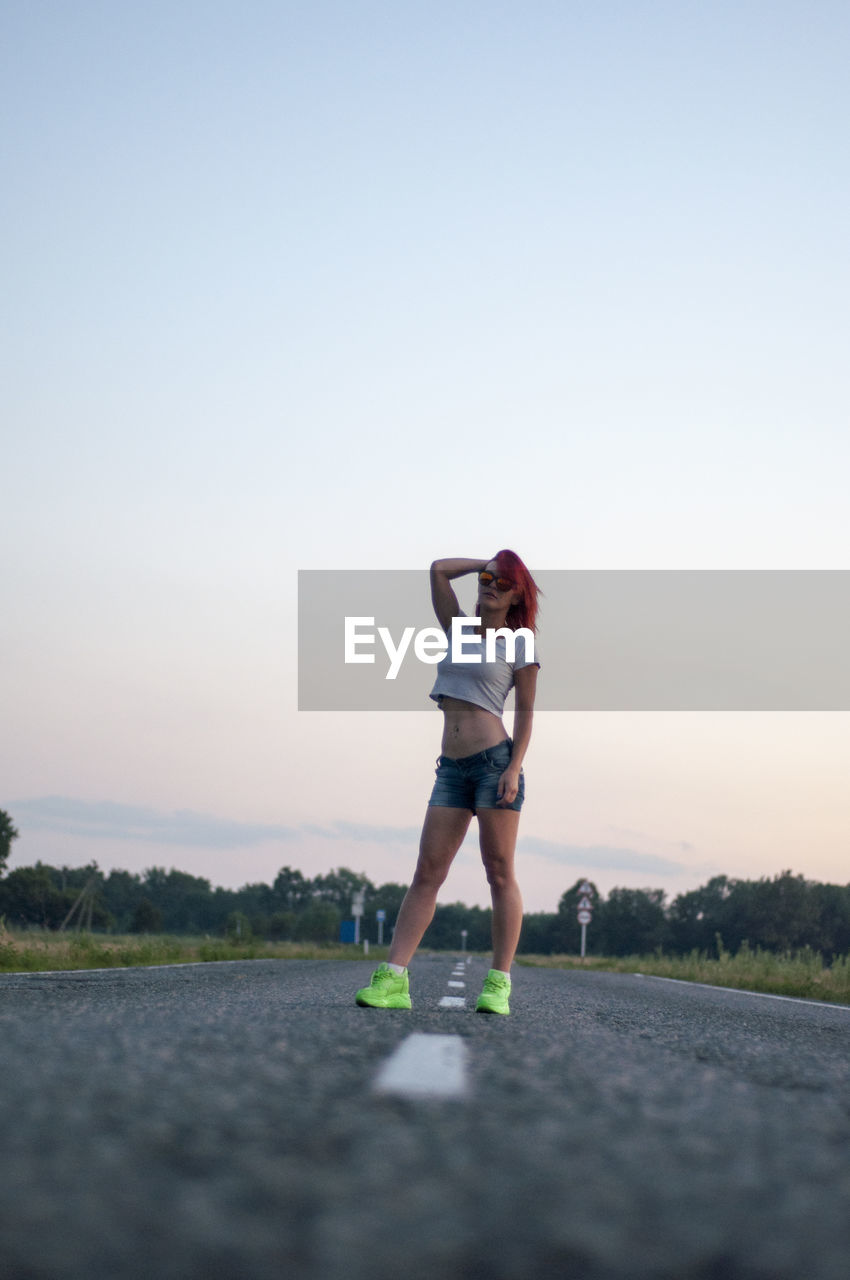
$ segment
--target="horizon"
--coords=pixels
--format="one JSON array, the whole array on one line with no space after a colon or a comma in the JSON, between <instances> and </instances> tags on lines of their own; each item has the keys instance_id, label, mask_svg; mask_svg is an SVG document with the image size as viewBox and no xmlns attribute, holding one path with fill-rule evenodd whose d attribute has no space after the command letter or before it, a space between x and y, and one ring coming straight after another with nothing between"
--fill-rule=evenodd
<instances>
[{"instance_id":1,"label":"horizon","mask_svg":"<svg viewBox=\"0 0 850 1280\"><path fill-rule=\"evenodd\" d=\"M0 873L0 878L15 870L42 864L59 871L72 871L91 867L107 877L112 871L128 873L141 879L153 871L175 872L192 876L207 882L213 890L220 889L236 892L261 884L271 887L280 871L287 869L300 872L308 882L323 876L348 872L370 882L376 890L387 884L406 885L409 880L375 879L360 867L340 862L318 867L311 858L307 866L283 860L267 878L222 883L200 870L173 863L169 866L155 861L148 861L131 868L112 861L103 868L94 856L88 861L57 865L44 858L26 862L14 856L16 840L6 866ZM807 875L791 866L784 866L756 876L737 876L727 871L716 871L694 884L671 890L644 877L640 883L612 882L605 888L600 888L597 877L592 871L578 873L571 879L565 878L555 901L550 905L524 906L524 914L556 913L561 896L586 879L592 883L601 900L605 900L616 890L663 892L665 908L679 897L704 887L714 879L721 877L733 882L756 882L775 880L790 874L812 884L833 884L839 887L850 887L850 882L824 880ZM157 815L161 823L184 826L184 833L195 823L198 831L207 831L216 823L210 815L179 811L174 813ZM490 909L484 894L471 903L443 892L438 904L458 904L471 908ZM114 820L129 806L106 805ZM230 838L235 834L234 824L227 824ZM521 836L517 856L522 857ZM78 814L87 806L76 805ZM52 796L51 801L58 802L60 798ZM136 820L142 815L136 810ZM451 874L446 887L452 883Z\"/></svg>"}]
</instances>

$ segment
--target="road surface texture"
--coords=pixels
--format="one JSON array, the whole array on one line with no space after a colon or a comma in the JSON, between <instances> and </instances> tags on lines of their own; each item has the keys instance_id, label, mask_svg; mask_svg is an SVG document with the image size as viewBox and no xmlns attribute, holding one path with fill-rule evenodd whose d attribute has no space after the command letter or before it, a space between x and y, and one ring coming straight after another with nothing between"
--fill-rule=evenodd
<instances>
[{"instance_id":1,"label":"road surface texture","mask_svg":"<svg viewBox=\"0 0 850 1280\"><path fill-rule=\"evenodd\" d=\"M270 961L0 977L0 1069L4 1185L0 1203L1 1280L301 1280L492 1280L538 1277L572 1280L846 1280L850 1273L850 1010L675 984L636 976L516 968L510 1018L473 1013L486 962L443 955L418 958L412 970L412 1012L356 1008L352 994L370 977L370 962Z\"/></svg>"}]
</instances>

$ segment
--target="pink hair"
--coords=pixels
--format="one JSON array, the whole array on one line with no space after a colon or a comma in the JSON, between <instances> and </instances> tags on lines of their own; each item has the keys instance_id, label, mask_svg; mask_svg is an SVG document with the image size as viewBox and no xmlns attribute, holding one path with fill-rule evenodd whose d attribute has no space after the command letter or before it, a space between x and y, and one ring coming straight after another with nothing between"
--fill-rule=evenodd
<instances>
[{"instance_id":1,"label":"pink hair","mask_svg":"<svg viewBox=\"0 0 850 1280\"><path fill-rule=\"evenodd\" d=\"M536 633L536 623L538 608L538 598L540 591L526 565L514 551L507 549L502 549L493 558L497 564L500 575L510 579L521 593L521 600L509 609L506 619L506 626L514 630L523 626Z\"/></svg>"}]
</instances>

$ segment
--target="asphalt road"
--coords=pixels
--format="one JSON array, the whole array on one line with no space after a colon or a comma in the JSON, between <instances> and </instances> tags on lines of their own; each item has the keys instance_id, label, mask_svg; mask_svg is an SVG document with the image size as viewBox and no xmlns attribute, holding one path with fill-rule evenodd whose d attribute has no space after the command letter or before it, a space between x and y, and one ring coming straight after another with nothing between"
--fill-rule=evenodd
<instances>
[{"instance_id":1,"label":"asphalt road","mask_svg":"<svg viewBox=\"0 0 850 1280\"><path fill-rule=\"evenodd\" d=\"M359 1009L352 993L369 978L371 963L268 961L100 972L0 976L0 1100L4 1186L0 1201L0 1275L3 1280L203 1280L218 1276L249 1280L409 1280L550 1277L591 1280L846 1280L850 1273L850 1011L611 974L515 969L511 1018L486 1017L471 1010L487 965L477 958L468 967L467 988L448 988L455 960L448 955L415 962L412 1012ZM444 1099L376 1093L373 1085L383 1065L411 1033L460 1037L466 1090ZM439 1007L444 995L468 996L466 1009Z\"/></svg>"}]
</instances>

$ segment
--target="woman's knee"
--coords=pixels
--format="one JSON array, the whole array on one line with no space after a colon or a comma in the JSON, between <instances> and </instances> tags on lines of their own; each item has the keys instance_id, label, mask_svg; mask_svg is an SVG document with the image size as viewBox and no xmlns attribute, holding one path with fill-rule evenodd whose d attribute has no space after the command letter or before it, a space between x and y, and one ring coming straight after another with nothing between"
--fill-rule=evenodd
<instances>
[{"instance_id":1,"label":"woman's knee","mask_svg":"<svg viewBox=\"0 0 850 1280\"><path fill-rule=\"evenodd\" d=\"M438 890L447 878L451 863L446 864L443 860L434 859L421 856L414 873L413 886L423 889Z\"/></svg>"},{"instance_id":2,"label":"woman's knee","mask_svg":"<svg viewBox=\"0 0 850 1280\"><path fill-rule=\"evenodd\" d=\"M445 882L454 859L466 833L472 816L470 812L442 807L429 807L421 835L418 861L414 875L414 884L421 888L438 889Z\"/></svg>"},{"instance_id":3,"label":"woman's knee","mask_svg":"<svg viewBox=\"0 0 850 1280\"><path fill-rule=\"evenodd\" d=\"M513 862L513 858L509 859L496 856L482 858L487 881L491 888L497 891L502 891L512 886L515 880Z\"/></svg>"}]
</instances>

